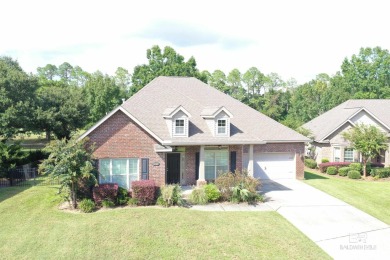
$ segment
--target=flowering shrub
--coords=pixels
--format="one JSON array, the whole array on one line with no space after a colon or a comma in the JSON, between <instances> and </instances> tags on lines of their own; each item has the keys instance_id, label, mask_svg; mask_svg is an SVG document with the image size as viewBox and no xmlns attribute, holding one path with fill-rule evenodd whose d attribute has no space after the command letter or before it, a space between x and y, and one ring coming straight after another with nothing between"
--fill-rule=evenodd
<instances>
[{"instance_id":1,"label":"flowering shrub","mask_svg":"<svg viewBox=\"0 0 390 260\"><path fill-rule=\"evenodd\" d=\"M96 204L101 205L102 201L106 199L107 200L111 200L109 201L115 202L118 193L118 189L119 187L117 183L107 183L105 184L101 184L98 186L93 188L93 198Z\"/></svg>"},{"instance_id":2,"label":"flowering shrub","mask_svg":"<svg viewBox=\"0 0 390 260\"><path fill-rule=\"evenodd\" d=\"M154 181L152 180L142 180L140 181L133 181L132 184L132 198L135 198L138 202L139 205L144 205L142 206L154 204L156 196L156 186Z\"/></svg>"}]
</instances>

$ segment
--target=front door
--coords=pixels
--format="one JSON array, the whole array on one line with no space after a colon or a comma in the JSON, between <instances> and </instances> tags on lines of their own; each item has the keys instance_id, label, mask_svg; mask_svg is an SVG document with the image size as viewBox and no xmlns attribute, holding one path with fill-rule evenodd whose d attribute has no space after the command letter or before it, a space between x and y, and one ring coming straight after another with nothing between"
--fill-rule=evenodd
<instances>
[{"instance_id":1,"label":"front door","mask_svg":"<svg viewBox=\"0 0 390 260\"><path fill-rule=\"evenodd\" d=\"M180 153L168 153L167 156L167 183L169 184L180 183Z\"/></svg>"}]
</instances>

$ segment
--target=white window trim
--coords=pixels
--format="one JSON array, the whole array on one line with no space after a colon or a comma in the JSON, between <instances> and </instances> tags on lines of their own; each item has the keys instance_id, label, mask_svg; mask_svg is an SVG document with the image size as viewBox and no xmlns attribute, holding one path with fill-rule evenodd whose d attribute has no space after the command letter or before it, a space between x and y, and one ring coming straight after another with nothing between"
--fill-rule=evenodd
<instances>
[{"instance_id":1,"label":"white window trim","mask_svg":"<svg viewBox=\"0 0 390 260\"><path fill-rule=\"evenodd\" d=\"M109 167L109 183L112 183L113 169L113 160L119 160L123 159L126 160L126 174L118 174L122 176L126 175L127 178L126 179L128 189L131 189L130 176L131 175L130 170L130 160L133 159L137 160L137 168L136 173L137 171L137 177L136 181L140 180L139 179L139 165L140 159L138 158L101 158L103 159L99 159L99 170L101 167L101 160L110 160ZM99 183L102 183L101 174L99 174ZM105 181L104 183L108 183L107 180L102 180Z\"/></svg>"},{"instance_id":2,"label":"white window trim","mask_svg":"<svg viewBox=\"0 0 390 260\"><path fill-rule=\"evenodd\" d=\"M333 147L333 162L341 162L341 147L337 146L335 147ZM336 161L335 150L338 149L340 153L338 158L340 159L338 161Z\"/></svg>"},{"instance_id":3,"label":"white window trim","mask_svg":"<svg viewBox=\"0 0 390 260\"><path fill-rule=\"evenodd\" d=\"M346 156L345 158L345 153L346 149L351 149L352 151L352 161L349 162L354 162L354 156L355 158L354 154L355 156L355 150L353 148L349 148L347 147L345 148L344 149L343 155L344 159L344 162L348 162L345 160Z\"/></svg>"},{"instance_id":4,"label":"white window trim","mask_svg":"<svg viewBox=\"0 0 390 260\"><path fill-rule=\"evenodd\" d=\"M217 119L217 135L226 135L227 133L227 119ZM224 130L224 132L219 132L220 128L219 123L220 121L224 121L225 125L223 128ZM222 126L221 127L222 129Z\"/></svg>"},{"instance_id":5,"label":"white window trim","mask_svg":"<svg viewBox=\"0 0 390 260\"><path fill-rule=\"evenodd\" d=\"M205 153L208 152L213 152L214 154L214 163L213 168L214 166L214 178L211 180L215 180L217 177L218 172L217 171L217 167L220 166L226 166L224 165L217 165L216 160L217 160L215 154L217 152L221 152L223 151L227 153L227 172L229 169L229 150L227 149L223 149L225 150L220 151L222 150L206 150ZM210 165L206 165L206 162L204 168L208 167L212 167ZM209 180L211 179L206 179ZM206 173L206 170L205 171Z\"/></svg>"},{"instance_id":6,"label":"white window trim","mask_svg":"<svg viewBox=\"0 0 390 260\"><path fill-rule=\"evenodd\" d=\"M187 136L186 131L187 120L184 118L178 118L174 120L174 124L173 135L176 136ZM183 126L176 126L176 122L179 121L183 121ZM183 132L181 133L177 133L177 127L179 127L183 129Z\"/></svg>"}]
</instances>

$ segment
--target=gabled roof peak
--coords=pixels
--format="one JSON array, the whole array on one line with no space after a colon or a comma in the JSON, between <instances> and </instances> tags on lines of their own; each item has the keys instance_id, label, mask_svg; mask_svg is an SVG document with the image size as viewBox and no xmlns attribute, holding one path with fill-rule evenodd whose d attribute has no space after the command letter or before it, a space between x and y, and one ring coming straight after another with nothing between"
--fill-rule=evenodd
<instances>
[{"instance_id":1,"label":"gabled roof peak","mask_svg":"<svg viewBox=\"0 0 390 260\"><path fill-rule=\"evenodd\" d=\"M223 111L224 112L231 118L233 118L233 116L229 110L228 110L223 106L215 106L211 107L206 107L202 110L201 115L201 117L206 118L214 118L220 113Z\"/></svg>"},{"instance_id":2,"label":"gabled roof peak","mask_svg":"<svg viewBox=\"0 0 390 260\"><path fill-rule=\"evenodd\" d=\"M163 117L166 118L172 118L174 115L180 111L181 111L189 117L191 117L191 114L181 105L174 105L176 106L172 106L165 109L163 113Z\"/></svg>"}]
</instances>

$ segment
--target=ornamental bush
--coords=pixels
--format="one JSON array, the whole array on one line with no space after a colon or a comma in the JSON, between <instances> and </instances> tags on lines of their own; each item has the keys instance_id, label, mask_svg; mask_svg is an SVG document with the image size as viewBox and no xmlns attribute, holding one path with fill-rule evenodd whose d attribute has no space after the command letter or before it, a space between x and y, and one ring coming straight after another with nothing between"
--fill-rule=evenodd
<instances>
[{"instance_id":1,"label":"ornamental bush","mask_svg":"<svg viewBox=\"0 0 390 260\"><path fill-rule=\"evenodd\" d=\"M352 163L348 166L352 169L350 170L355 170L361 172L362 170L362 165L359 163Z\"/></svg>"},{"instance_id":2,"label":"ornamental bush","mask_svg":"<svg viewBox=\"0 0 390 260\"><path fill-rule=\"evenodd\" d=\"M207 201L214 202L219 200L221 196L221 193L216 185L212 183L210 183L206 185L205 184L204 189L205 193L207 197Z\"/></svg>"},{"instance_id":3,"label":"ornamental bush","mask_svg":"<svg viewBox=\"0 0 390 260\"><path fill-rule=\"evenodd\" d=\"M93 198L95 202L97 205L101 205L102 201L106 199L112 201L112 202L116 201L117 196L119 187L117 183L104 183L106 184L101 184L98 186L93 188Z\"/></svg>"},{"instance_id":4,"label":"ornamental bush","mask_svg":"<svg viewBox=\"0 0 390 260\"><path fill-rule=\"evenodd\" d=\"M106 199L105 198L102 202L103 209L104 208L113 208L115 205L115 203L110 200Z\"/></svg>"},{"instance_id":5,"label":"ornamental bush","mask_svg":"<svg viewBox=\"0 0 390 260\"><path fill-rule=\"evenodd\" d=\"M317 166L317 164L315 160L313 159L305 159L304 162L305 166L311 169L315 169Z\"/></svg>"},{"instance_id":6,"label":"ornamental bush","mask_svg":"<svg viewBox=\"0 0 390 260\"><path fill-rule=\"evenodd\" d=\"M94 201L93 201L90 199L83 199L79 204L79 206L78 204L80 210L85 213L90 213L94 211L95 209L95 205Z\"/></svg>"},{"instance_id":7,"label":"ornamental bush","mask_svg":"<svg viewBox=\"0 0 390 260\"><path fill-rule=\"evenodd\" d=\"M124 188L120 187L119 187L117 196L116 200L116 204L119 205L127 205L128 202L130 198L128 190Z\"/></svg>"},{"instance_id":8,"label":"ornamental bush","mask_svg":"<svg viewBox=\"0 0 390 260\"><path fill-rule=\"evenodd\" d=\"M339 176L343 176L344 177L348 175L348 172L352 169L349 167L343 167L339 169L338 172Z\"/></svg>"},{"instance_id":9,"label":"ornamental bush","mask_svg":"<svg viewBox=\"0 0 390 260\"><path fill-rule=\"evenodd\" d=\"M328 167L326 171L327 174L332 175L336 175L337 173L337 168L333 166L329 167Z\"/></svg>"},{"instance_id":10,"label":"ornamental bush","mask_svg":"<svg viewBox=\"0 0 390 260\"><path fill-rule=\"evenodd\" d=\"M361 174L360 172L355 170L352 170L348 172L348 178L353 179L359 179L361 178Z\"/></svg>"},{"instance_id":11,"label":"ornamental bush","mask_svg":"<svg viewBox=\"0 0 390 260\"><path fill-rule=\"evenodd\" d=\"M328 162L326 163L322 163L318 165L319 168L322 173L325 173L326 172L328 167L336 167L338 169L342 167L349 166L350 162Z\"/></svg>"},{"instance_id":12,"label":"ornamental bush","mask_svg":"<svg viewBox=\"0 0 390 260\"><path fill-rule=\"evenodd\" d=\"M373 168L371 171L370 175L373 177L382 178L386 178L390 177L390 167L385 167L387 168Z\"/></svg>"},{"instance_id":13,"label":"ornamental bush","mask_svg":"<svg viewBox=\"0 0 390 260\"><path fill-rule=\"evenodd\" d=\"M328 163L329 161L329 159L325 158L324 157L321 161L321 163Z\"/></svg>"},{"instance_id":14,"label":"ornamental bush","mask_svg":"<svg viewBox=\"0 0 390 260\"><path fill-rule=\"evenodd\" d=\"M150 205L154 204L156 197L156 186L154 181L152 180L143 180L139 181L133 181L132 184L132 197L138 200L138 205Z\"/></svg>"},{"instance_id":15,"label":"ornamental bush","mask_svg":"<svg viewBox=\"0 0 390 260\"><path fill-rule=\"evenodd\" d=\"M175 205L181 206L185 203L184 202L182 198L182 193L181 189L179 185L175 184L176 185L165 185L160 188L160 195L158 199L158 204L163 206L168 207Z\"/></svg>"},{"instance_id":16,"label":"ornamental bush","mask_svg":"<svg viewBox=\"0 0 390 260\"><path fill-rule=\"evenodd\" d=\"M193 190L190 196L190 200L193 204L197 204L202 205L207 204L208 200L207 193L206 195L205 188L203 187L199 188L197 188Z\"/></svg>"},{"instance_id":17,"label":"ornamental bush","mask_svg":"<svg viewBox=\"0 0 390 260\"><path fill-rule=\"evenodd\" d=\"M259 186L260 186L260 182L259 180L248 175L247 171L242 171L236 170L234 173L230 172L224 173L218 176L215 181L216 186L217 186L221 193L221 198L226 201L230 201L233 193L233 188L237 186L242 183L244 188L248 190L252 193L256 193Z\"/></svg>"}]
</instances>

